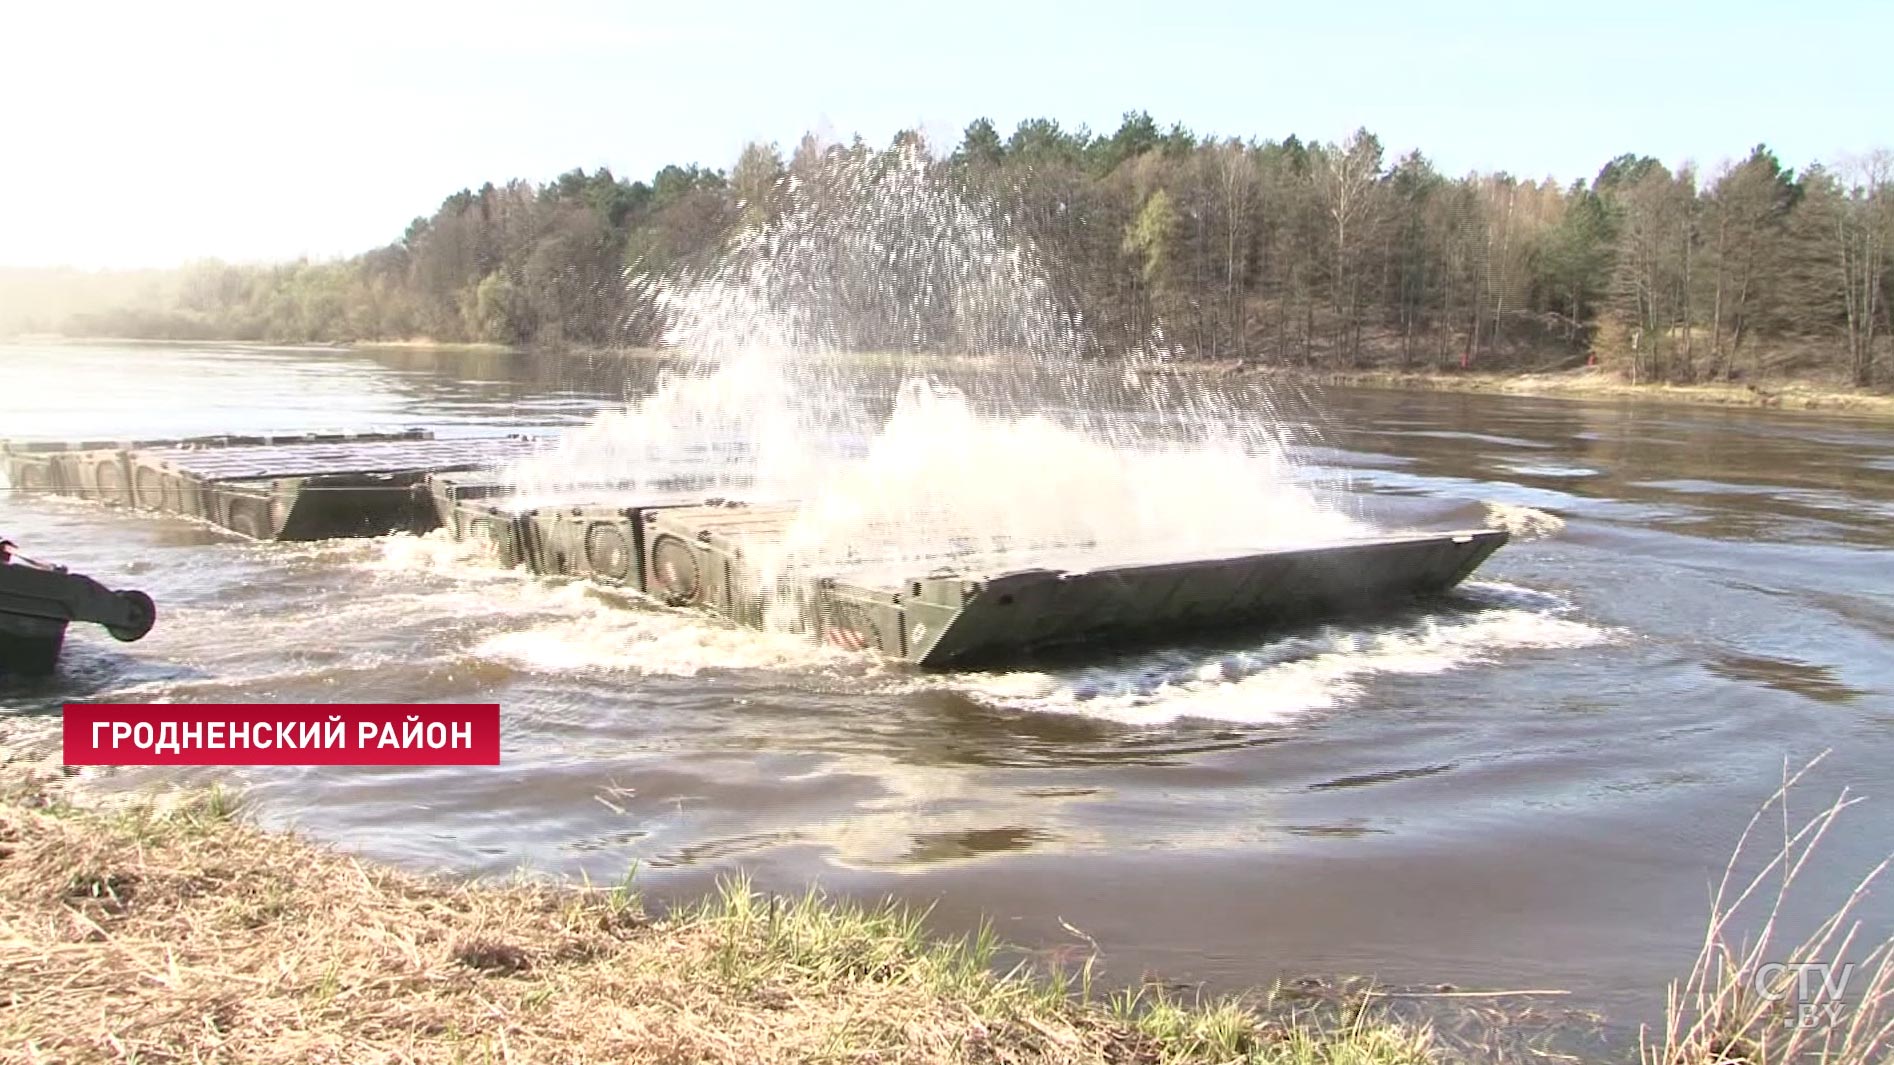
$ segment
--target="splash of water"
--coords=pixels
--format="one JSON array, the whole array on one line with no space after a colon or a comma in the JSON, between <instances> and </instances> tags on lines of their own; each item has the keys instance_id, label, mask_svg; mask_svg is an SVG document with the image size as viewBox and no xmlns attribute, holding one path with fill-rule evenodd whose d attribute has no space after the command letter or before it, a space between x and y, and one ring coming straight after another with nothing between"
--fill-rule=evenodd
<instances>
[{"instance_id":1,"label":"splash of water","mask_svg":"<svg viewBox=\"0 0 1894 1065\"><path fill-rule=\"evenodd\" d=\"M1484 505L1487 512L1486 523L1489 527L1504 529L1520 540L1542 539L1556 535L1565 529L1565 521L1556 515L1540 509L1495 501L1487 501Z\"/></svg>"},{"instance_id":2,"label":"splash of water","mask_svg":"<svg viewBox=\"0 0 1894 1065\"><path fill-rule=\"evenodd\" d=\"M961 571L1181 557L1321 540L1365 531L1292 468L1291 434L1264 394L1242 404L1167 366L1174 354L1155 339L1141 351L1100 353L1078 313L1063 304L1032 249L1003 218L970 202L916 144L907 141L884 153L838 148L799 163L775 192L780 210L740 230L708 268L633 278L643 308L663 321L663 345L677 360L651 396L600 418L509 472L520 501L592 501L672 492L800 504L780 541L748 551L766 581L881 568L904 576L950 564Z\"/></svg>"}]
</instances>

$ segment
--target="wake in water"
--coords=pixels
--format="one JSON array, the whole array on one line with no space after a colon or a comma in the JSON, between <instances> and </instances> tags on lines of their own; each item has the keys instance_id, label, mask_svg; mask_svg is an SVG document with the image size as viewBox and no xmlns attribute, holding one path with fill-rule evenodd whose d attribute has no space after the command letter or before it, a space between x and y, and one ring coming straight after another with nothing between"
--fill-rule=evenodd
<instances>
[{"instance_id":1,"label":"wake in water","mask_svg":"<svg viewBox=\"0 0 1894 1065\"><path fill-rule=\"evenodd\" d=\"M1570 603L1501 584L1469 585L1470 610L1365 628L1332 625L1257 646L1156 652L1130 656L1109 664L1065 671L955 676L944 682L979 703L1008 709L1074 713L1139 726L1191 719L1249 724L1279 724L1310 713L1331 710L1361 696L1365 682L1375 676L1436 674L1486 661L1500 652L1591 647L1611 639L1609 632L1569 616Z\"/></svg>"},{"instance_id":2,"label":"wake in water","mask_svg":"<svg viewBox=\"0 0 1894 1065\"><path fill-rule=\"evenodd\" d=\"M1290 465L1291 435L1263 395L1245 409L1162 369L1167 353L1156 346L1101 360L1078 315L1061 307L1029 247L1001 219L961 198L916 145L907 142L885 153L835 149L785 179L779 215L739 231L710 270L633 279L646 309L664 322L663 344L680 362L651 397L608 414L510 472L521 502L648 497L682 489L701 496L797 502L799 512L780 541L747 551L765 583L868 569L909 577L941 565L991 571L1051 563L1154 560L1325 540L1365 530ZM980 369L951 381L943 355L980 357Z\"/></svg>"}]
</instances>

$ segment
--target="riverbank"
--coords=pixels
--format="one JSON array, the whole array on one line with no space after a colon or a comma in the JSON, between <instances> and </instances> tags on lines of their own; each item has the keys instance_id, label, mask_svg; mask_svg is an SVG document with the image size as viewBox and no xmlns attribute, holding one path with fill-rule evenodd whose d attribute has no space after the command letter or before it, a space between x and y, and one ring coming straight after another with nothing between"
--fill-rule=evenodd
<instances>
[{"instance_id":1,"label":"riverbank","mask_svg":"<svg viewBox=\"0 0 1894 1065\"><path fill-rule=\"evenodd\" d=\"M20 743L16 722L0 719L0 1027L0 1044L30 1062L466 1061L1084 1063L1136 1065L1414 1065L1641 1060L1676 1065L1787 1065L1819 1046L1836 1065L1878 1062L1894 1027L1883 1015L1894 989L1885 945L1868 955L1870 981L1860 1003L1813 1029L1778 1008L1789 984L1748 994L1775 923L1742 950L1713 932L1670 1021L1638 1047L1571 1053L1570 1020L1506 1001L1557 992L1388 991L1371 984L1298 986L1207 1002L1154 985L1103 993L1094 984L1096 958L1044 970L999 964L1008 950L986 930L960 941L929 938L923 913L905 907L764 894L736 878L705 899L651 915L632 880L607 887L516 880L484 885L406 874L250 824L232 793L218 790L111 798L81 790L43 741ZM1779 864L1796 871L1848 799L1818 814L1750 884L1724 882L1747 899ZM1791 952L1828 966L1830 931ZM1402 997L1436 1000L1420 1018L1390 1008ZM1831 923L1846 927L1852 902Z\"/></svg>"},{"instance_id":2,"label":"riverbank","mask_svg":"<svg viewBox=\"0 0 1894 1065\"><path fill-rule=\"evenodd\" d=\"M1312 1009L1283 1002L1190 1004L1159 991L1095 995L1089 963L1059 975L995 969L1001 946L986 934L953 943L927 939L920 914L903 908L761 895L739 880L705 901L653 918L630 883L604 888L527 883L474 886L386 870L246 822L224 792L107 806L76 799L56 762L17 757L0 766L0 979L0 1043L34 1061L517 1061L1333 1062L1396 1065L1437 1060L1439 1048L1427 1026L1376 1020L1372 1008Z\"/></svg>"},{"instance_id":3,"label":"riverbank","mask_svg":"<svg viewBox=\"0 0 1894 1065\"><path fill-rule=\"evenodd\" d=\"M1407 372L1384 370L1334 371L1274 366L1254 366L1231 362L1184 360L1162 364L1160 372L1226 379L1255 379L1302 387L1328 387L1455 392L1582 400L1626 400L1795 411L1894 419L1894 394L1839 388L1819 382L1786 380L1762 383L1634 384L1595 367L1553 372ZM990 355L942 355L924 357L962 369L997 366L1005 357ZM907 363L918 357L883 353L852 353L828 358L883 367ZM666 352L648 348L590 350L574 353L592 357L667 358ZM394 345L359 345L365 350ZM430 347L425 342L408 347Z\"/></svg>"},{"instance_id":4,"label":"riverbank","mask_svg":"<svg viewBox=\"0 0 1894 1065\"><path fill-rule=\"evenodd\" d=\"M1217 361L1182 361L1164 364L1161 372L1266 381L1289 387L1336 387L1510 395L1574 400L1623 400L1777 410L1894 419L1894 393L1850 389L1819 381L1771 380L1760 383L1634 384L1595 367L1549 372L1462 372L1375 370L1338 371ZM342 350L454 355L531 355L534 350L492 343L444 342L423 338L345 343L279 344L230 341L196 341L46 336L0 337L0 343L39 343L53 345L123 344L181 346L208 345L266 350ZM666 359L668 352L639 346L635 348L589 348L541 352L556 357L588 358ZM999 355L926 356L964 369L999 363ZM856 353L831 357L882 366L905 362L914 357L879 353Z\"/></svg>"},{"instance_id":5,"label":"riverbank","mask_svg":"<svg viewBox=\"0 0 1894 1065\"><path fill-rule=\"evenodd\" d=\"M0 344L16 345L63 346L125 345L130 346L188 348L193 347L232 348L275 351L415 351L493 355L500 354L523 354L524 349L488 342L446 342L422 338L351 342L291 342L121 337L70 337L59 334L20 334L0 337Z\"/></svg>"},{"instance_id":6,"label":"riverbank","mask_svg":"<svg viewBox=\"0 0 1894 1065\"><path fill-rule=\"evenodd\" d=\"M1202 371L1215 376L1273 380L1305 386L1456 392L1584 400L1629 400L1728 407L1773 409L1894 419L1894 394L1838 389L1811 382L1780 381L1757 384L1710 383L1687 385L1661 384L1634 384L1597 369L1536 373L1457 373L1378 371L1335 372L1273 368L1252 369L1226 364L1203 364Z\"/></svg>"},{"instance_id":7,"label":"riverbank","mask_svg":"<svg viewBox=\"0 0 1894 1065\"><path fill-rule=\"evenodd\" d=\"M648 911L633 879L606 887L518 878L488 884L401 872L251 822L231 791L130 791L61 765L56 720L0 714L0 1026L0 1044L25 1061L455 1061L1088 1063L1138 1065L1481 1065L1548 1060L1676 1065L1789 1065L1818 1050L1834 1065L1880 1063L1894 1040L1894 939L1855 941L1855 906L1886 865L1876 867L1807 941L1778 937L1775 915L1839 815L1859 801L1846 795L1789 824L1786 797L1810 766L1792 774L1754 816L1715 891L1716 908L1697 963L1674 987L1670 1016L1632 1041L1607 1036L1597 1016L1559 1008L1557 989L1475 990L1307 980L1210 1001L1150 979L1120 991L1100 975L1098 954L1032 969L985 928L963 940L932 938L924 913L898 905L764 894L742 879L725 880L711 896ZM1791 1010L1798 964L1853 975L1847 1003L1816 1018ZM1781 849L1744 856L1782 818Z\"/></svg>"},{"instance_id":8,"label":"riverbank","mask_svg":"<svg viewBox=\"0 0 1894 1065\"><path fill-rule=\"evenodd\" d=\"M425 338L378 341L333 345L339 348L367 351L385 350L404 351L412 350L429 352L498 355L521 354L521 349L502 344L483 342L443 342Z\"/></svg>"}]
</instances>

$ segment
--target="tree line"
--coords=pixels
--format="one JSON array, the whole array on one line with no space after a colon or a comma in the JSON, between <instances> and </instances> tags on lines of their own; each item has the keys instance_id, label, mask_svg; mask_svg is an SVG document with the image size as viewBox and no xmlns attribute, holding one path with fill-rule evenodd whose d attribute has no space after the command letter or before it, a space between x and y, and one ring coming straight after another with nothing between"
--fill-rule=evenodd
<instances>
[{"instance_id":1,"label":"tree line","mask_svg":"<svg viewBox=\"0 0 1894 1065\"><path fill-rule=\"evenodd\" d=\"M1597 361L1637 381L1692 381L1786 375L1834 377L1858 385L1884 383L1894 331L1894 155L1885 152L1792 170L1764 145L1709 172L1628 153L1569 185L1499 172L1445 176L1418 150L1392 160L1366 129L1336 143L1207 137L1137 112L1108 136L1033 118L1004 136L988 119L972 122L956 147L926 155L926 165L1031 240L1056 292L1104 353L1160 345L1189 356L1319 368L1546 369ZM784 210L786 182L842 158L875 156L863 142L825 145L807 137L786 157L773 145L749 145L729 171L668 165L647 182L580 168L541 184L517 181L456 192L393 243L348 260L254 267L207 262L182 268L140 301L123 299L51 322L16 315L11 325L76 333L204 339L334 341L422 337L558 348L649 344L656 328L624 277L707 265L734 229ZM910 132L896 146L927 148Z\"/></svg>"}]
</instances>

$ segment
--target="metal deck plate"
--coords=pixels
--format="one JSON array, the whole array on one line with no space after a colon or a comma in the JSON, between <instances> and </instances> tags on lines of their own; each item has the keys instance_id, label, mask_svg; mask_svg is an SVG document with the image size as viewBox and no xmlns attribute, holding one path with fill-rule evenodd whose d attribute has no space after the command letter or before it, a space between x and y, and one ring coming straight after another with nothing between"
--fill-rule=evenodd
<instances>
[{"instance_id":1,"label":"metal deck plate","mask_svg":"<svg viewBox=\"0 0 1894 1065\"><path fill-rule=\"evenodd\" d=\"M142 461L159 462L173 469L209 481L253 480L353 473L423 472L450 468L499 465L529 455L540 442L522 437L484 437L460 439L306 443L252 447L195 449L189 448L140 450L135 456Z\"/></svg>"}]
</instances>

